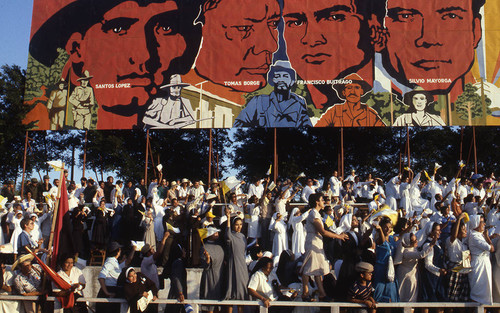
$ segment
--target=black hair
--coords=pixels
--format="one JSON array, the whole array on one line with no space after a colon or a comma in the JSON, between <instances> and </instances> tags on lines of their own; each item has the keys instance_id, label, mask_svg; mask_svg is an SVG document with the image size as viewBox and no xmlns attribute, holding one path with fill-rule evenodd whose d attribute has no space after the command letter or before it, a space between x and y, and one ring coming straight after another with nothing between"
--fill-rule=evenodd
<instances>
[{"instance_id":1,"label":"black hair","mask_svg":"<svg viewBox=\"0 0 500 313\"><path fill-rule=\"evenodd\" d=\"M309 197L309 207L314 209L316 206L316 202L319 201L320 198L323 197L323 193L319 192L317 193L311 194Z\"/></svg>"}]
</instances>

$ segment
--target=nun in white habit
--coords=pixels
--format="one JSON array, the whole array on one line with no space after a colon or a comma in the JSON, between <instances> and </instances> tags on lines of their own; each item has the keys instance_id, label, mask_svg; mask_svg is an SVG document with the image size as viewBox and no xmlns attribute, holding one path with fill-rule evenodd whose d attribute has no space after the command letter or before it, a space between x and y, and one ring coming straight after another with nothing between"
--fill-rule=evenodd
<instances>
[{"instance_id":1,"label":"nun in white habit","mask_svg":"<svg viewBox=\"0 0 500 313\"><path fill-rule=\"evenodd\" d=\"M308 214L301 214L299 207L295 207L292 212L289 218L288 225L293 231L291 245L291 249L296 259L305 253L305 239L306 233L303 226L302 221L304 221Z\"/></svg>"},{"instance_id":2,"label":"nun in white habit","mask_svg":"<svg viewBox=\"0 0 500 313\"><path fill-rule=\"evenodd\" d=\"M494 247L485 229L485 222L483 216L478 215L470 216L469 227L470 233L468 242L471 255L471 264L472 270L469 274L469 280L471 293L470 295L471 300L484 304L490 304L493 302L492 295L492 269L490 259L490 252L494 252Z\"/></svg>"},{"instance_id":3,"label":"nun in white habit","mask_svg":"<svg viewBox=\"0 0 500 313\"><path fill-rule=\"evenodd\" d=\"M279 256L281 255L281 252L288 249L288 240L287 233L286 228L287 230L286 224L283 219L283 216L277 212L273 215L270 225L268 229L274 232L272 251L273 256L275 256L275 266L279 260Z\"/></svg>"}]
</instances>

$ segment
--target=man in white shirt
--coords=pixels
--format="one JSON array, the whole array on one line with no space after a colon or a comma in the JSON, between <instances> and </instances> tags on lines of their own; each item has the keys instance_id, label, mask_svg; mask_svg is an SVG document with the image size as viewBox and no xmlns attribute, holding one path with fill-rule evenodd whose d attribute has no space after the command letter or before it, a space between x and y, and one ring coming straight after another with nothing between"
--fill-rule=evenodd
<instances>
[{"instance_id":1,"label":"man in white shirt","mask_svg":"<svg viewBox=\"0 0 500 313\"><path fill-rule=\"evenodd\" d=\"M338 176L338 172L336 170L334 171L333 172L333 176L331 177L329 181L330 183L330 187L332 191L332 196L336 196L339 197L342 184L342 183Z\"/></svg>"},{"instance_id":2,"label":"man in white shirt","mask_svg":"<svg viewBox=\"0 0 500 313\"><path fill-rule=\"evenodd\" d=\"M260 179L255 179L253 183L249 185L248 197L246 198L250 198L253 194L254 195L258 198L256 199L261 199L264 192L264 187L262 184L262 180Z\"/></svg>"},{"instance_id":3,"label":"man in white shirt","mask_svg":"<svg viewBox=\"0 0 500 313\"><path fill-rule=\"evenodd\" d=\"M195 181L193 185L189 191L189 195L193 195L196 199L197 198L203 194L205 193L205 191L203 185L204 185L202 181Z\"/></svg>"},{"instance_id":4,"label":"man in white shirt","mask_svg":"<svg viewBox=\"0 0 500 313\"><path fill-rule=\"evenodd\" d=\"M306 183L307 185L303 190L302 192L301 199L303 202L308 203L309 196L312 194L316 193L316 191L319 187L320 189L320 184L318 180L316 179L308 178Z\"/></svg>"},{"instance_id":5,"label":"man in white shirt","mask_svg":"<svg viewBox=\"0 0 500 313\"><path fill-rule=\"evenodd\" d=\"M355 170L353 169L352 168L351 173L345 180L346 181L350 181L354 183L355 182L355 178L358 176L355 174Z\"/></svg>"}]
</instances>

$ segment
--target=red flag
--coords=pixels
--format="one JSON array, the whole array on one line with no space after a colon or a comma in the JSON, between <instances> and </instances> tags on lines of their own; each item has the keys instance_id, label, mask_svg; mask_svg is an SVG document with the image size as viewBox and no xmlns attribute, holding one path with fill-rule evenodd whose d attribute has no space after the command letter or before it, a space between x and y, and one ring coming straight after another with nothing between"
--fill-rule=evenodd
<instances>
[{"instance_id":1,"label":"red flag","mask_svg":"<svg viewBox=\"0 0 500 313\"><path fill-rule=\"evenodd\" d=\"M72 286L58 275L53 269L48 266L32 251L28 249L29 252L33 255L37 262L42 268L43 270L56 285L63 290L70 290ZM57 297L61 303L63 308L72 308L74 305L74 294L72 291L68 296L62 297Z\"/></svg>"},{"instance_id":2,"label":"red flag","mask_svg":"<svg viewBox=\"0 0 500 313\"><path fill-rule=\"evenodd\" d=\"M67 190L65 178L64 174L61 183L60 191L59 208L57 214L58 215L52 218L56 218L56 222L54 231L53 248L51 262L51 267L56 269L56 266L59 254L62 252L72 253L72 241L70 231L69 207Z\"/></svg>"}]
</instances>

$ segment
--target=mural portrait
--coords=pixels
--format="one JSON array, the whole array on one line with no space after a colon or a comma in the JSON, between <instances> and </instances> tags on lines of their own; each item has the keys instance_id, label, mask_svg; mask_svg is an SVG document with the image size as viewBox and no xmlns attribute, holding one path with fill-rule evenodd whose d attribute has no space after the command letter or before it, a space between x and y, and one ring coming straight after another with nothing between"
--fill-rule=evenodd
<instances>
[{"instance_id":1,"label":"mural portrait","mask_svg":"<svg viewBox=\"0 0 500 313\"><path fill-rule=\"evenodd\" d=\"M27 73L25 100L28 112L24 122L32 130L88 129L278 127L339 127L500 125L500 27L496 12L500 12L500 2L488 0L407 1L403 0L54 0L34 0L34 7Z\"/></svg>"}]
</instances>

